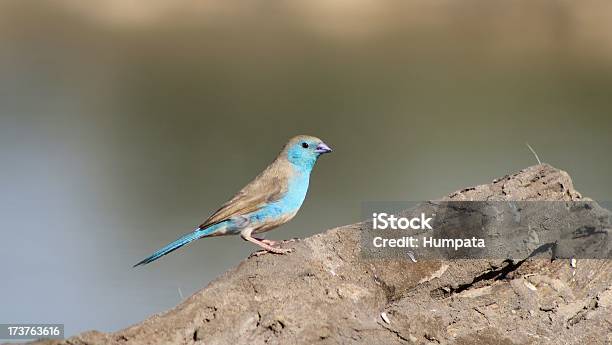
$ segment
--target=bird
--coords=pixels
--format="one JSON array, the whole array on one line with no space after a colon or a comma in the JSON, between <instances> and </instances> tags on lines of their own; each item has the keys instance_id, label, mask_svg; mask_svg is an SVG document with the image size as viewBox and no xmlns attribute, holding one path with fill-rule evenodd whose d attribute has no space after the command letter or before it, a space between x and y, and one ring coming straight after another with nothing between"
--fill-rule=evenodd
<instances>
[{"instance_id":1,"label":"bird","mask_svg":"<svg viewBox=\"0 0 612 345\"><path fill-rule=\"evenodd\" d=\"M254 243L263 249L265 253L285 254L292 250L276 247L277 242L253 236L273 229L291 220L297 213L306 197L309 185L311 172L320 156L333 150L319 138L306 135L298 135L289 140L269 166L224 204L201 224L192 231L165 246L133 266L135 267L148 264L200 238L230 235L240 235L244 240Z\"/></svg>"}]
</instances>

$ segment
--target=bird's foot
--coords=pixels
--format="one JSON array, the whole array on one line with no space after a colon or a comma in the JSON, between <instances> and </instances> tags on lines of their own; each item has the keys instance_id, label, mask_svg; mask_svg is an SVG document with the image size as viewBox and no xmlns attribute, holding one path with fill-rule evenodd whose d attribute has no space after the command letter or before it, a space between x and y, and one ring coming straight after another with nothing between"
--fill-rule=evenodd
<instances>
[{"instance_id":1,"label":"bird's foot","mask_svg":"<svg viewBox=\"0 0 612 345\"><path fill-rule=\"evenodd\" d=\"M277 254L284 254L288 253L292 251L292 249L287 249L276 247L270 244L272 243L276 244L275 241L268 240L252 237L250 231L245 231L240 234L244 239L257 245L266 251ZM258 257L261 254L257 254Z\"/></svg>"},{"instance_id":2,"label":"bird's foot","mask_svg":"<svg viewBox=\"0 0 612 345\"><path fill-rule=\"evenodd\" d=\"M276 254L285 254L293 252L293 249L291 248L283 248L273 247L274 250L269 251Z\"/></svg>"},{"instance_id":3,"label":"bird's foot","mask_svg":"<svg viewBox=\"0 0 612 345\"><path fill-rule=\"evenodd\" d=\"M260 242L261 242L270 246L276 246L280 244L291 243L292 243L296 242L300 240L299 238L290 238L292 239L278 241L270 240L262 238L254 238L257 240Z\"/></svg>"},{"instance_id":4,"label":"bird's foot","mask_svg":"<svg viewBox=\"0 0 612 345\"><path fill-rule=\"evenodd\" d=\"M286 249L282 248L274 248L274 251L266 249L261 250L251 253L250 257L257 257L270 253L275 254L279 254L281 255L293 252L293 249L289 248Z\"/></svg>"},{"instance_id":5,"label":"bird's foot","mask_svg":"<svg viewBox=\"0 0 612 345\"><path fill-rule=\"evenodd\" d=\"M250 254L249 258L254 257L258 257L264 255L268 253L268 251L264 250L261 250L254 252Z\"/></svg>"}]
</instances>

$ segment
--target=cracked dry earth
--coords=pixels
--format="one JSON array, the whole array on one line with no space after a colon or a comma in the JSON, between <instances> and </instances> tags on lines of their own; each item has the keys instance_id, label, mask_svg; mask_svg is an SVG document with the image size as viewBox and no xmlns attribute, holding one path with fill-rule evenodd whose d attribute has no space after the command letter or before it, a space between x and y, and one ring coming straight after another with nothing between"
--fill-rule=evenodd
<instances>
[{"instance_id":1,"label":"cracked dry earth","mask_svg":"<svg viewBox=\"0 0 612 345\"><path fill-rule=\"evenodd\" d=\"M333 229L291 244L296 251L288 256L266 255L248 258L173 309L115 333L87 332L63 341L37 342L53 344L347 344L612 344L612 265L610 260L578 260L576 269L571 268L567 260L533 259L515 263L502 260L402 261L364 259L360 255L359 236L363 223ZM544 164L531 167L480 186L467 188L449 195L445 200L581 200L567 173Z\"/></svg>"}]
</instances>

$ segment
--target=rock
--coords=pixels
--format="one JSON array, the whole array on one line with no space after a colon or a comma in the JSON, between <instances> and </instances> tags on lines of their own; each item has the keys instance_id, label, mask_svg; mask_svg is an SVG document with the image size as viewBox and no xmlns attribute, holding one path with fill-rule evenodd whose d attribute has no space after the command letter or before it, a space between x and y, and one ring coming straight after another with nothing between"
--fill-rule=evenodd
<instances>
[{"instance_id":1,"label":"rock","mask_svg":"<svg viewBox=\"0 0 612 345\"><path fill-rule=\"evenodd\" d=\"M360 256L359 236L364 222L333 229L291 244L296 250L288 256L266 255L248 258L176 307L116 333L87 332L62 341L50 341L43 344L233 344L475 344L602 344L611 341L612 309L612 262L604 259L579 259L574 273L568 260L530 259L518 263L495 259L411 262L407 260L367 260ZM542 163L486 184L451 193L445 200L552 200L573 201L582 199L567 173Z\"/></svg>"}]
</instances>

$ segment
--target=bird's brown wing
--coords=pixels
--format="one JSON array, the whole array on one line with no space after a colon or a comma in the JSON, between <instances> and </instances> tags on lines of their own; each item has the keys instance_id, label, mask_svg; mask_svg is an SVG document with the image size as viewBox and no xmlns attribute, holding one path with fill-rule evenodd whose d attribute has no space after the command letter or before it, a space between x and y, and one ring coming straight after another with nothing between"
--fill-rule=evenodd
<instances>
[{"instance_id":1,"label":"bird's brown wing","mask_svg":"<svg viewBox=\"0 0 612 345\"><path fill-rule=\"evenodd\" d=\"M275 201L281 198L286 192L287 178L273 169L268 168L250 183L241 190L230 200L224 204L203 223L198 228L205 228L209 226L223 221L235 216L244 215L255 211L263 207L267 204Z\"/></svg>"}]
</instances>

